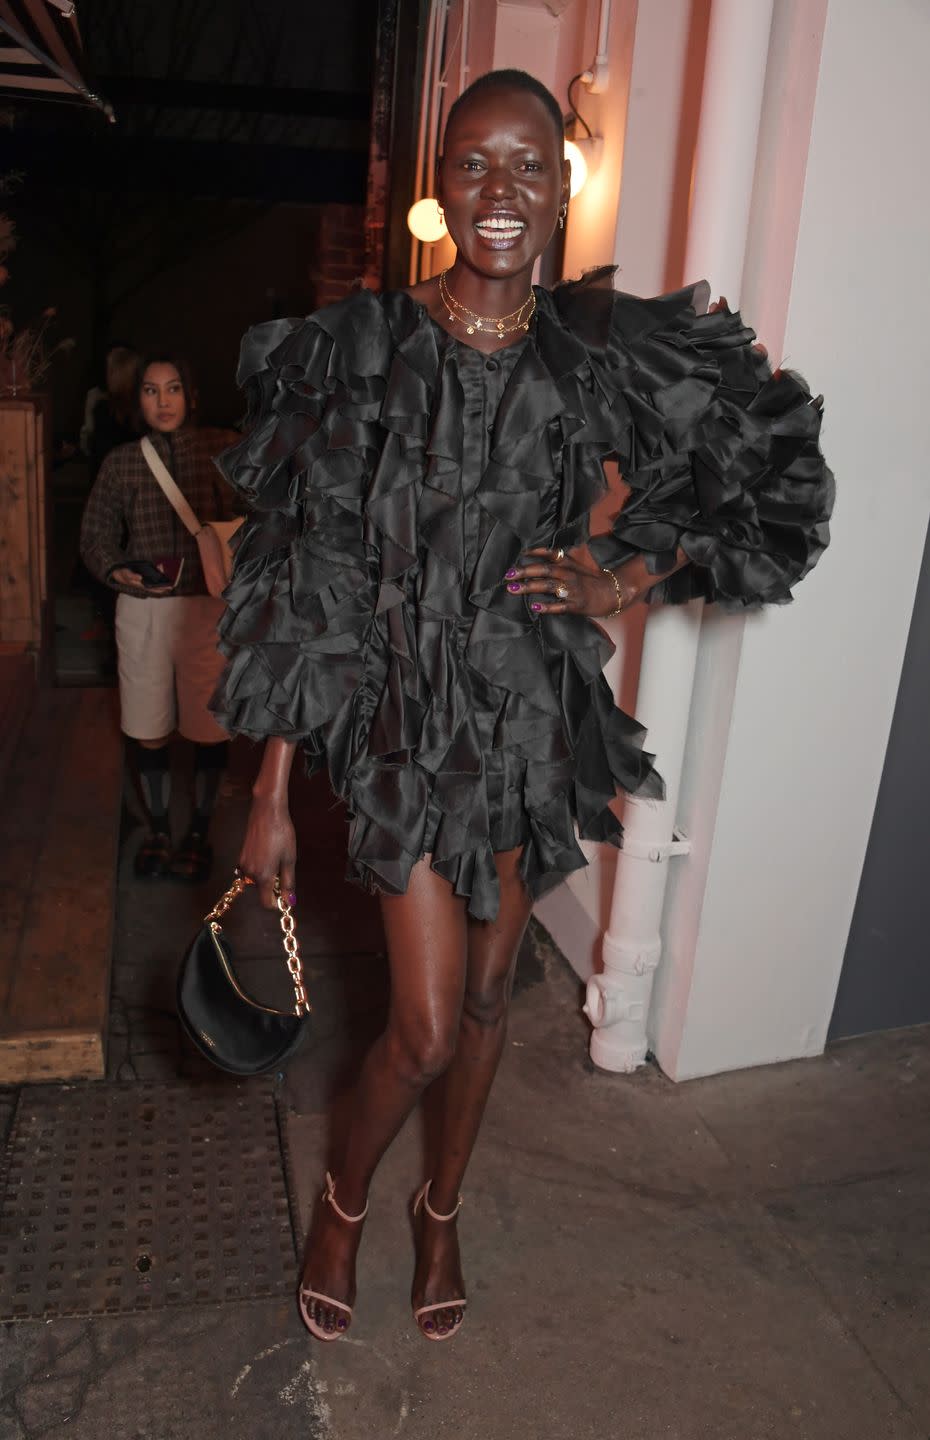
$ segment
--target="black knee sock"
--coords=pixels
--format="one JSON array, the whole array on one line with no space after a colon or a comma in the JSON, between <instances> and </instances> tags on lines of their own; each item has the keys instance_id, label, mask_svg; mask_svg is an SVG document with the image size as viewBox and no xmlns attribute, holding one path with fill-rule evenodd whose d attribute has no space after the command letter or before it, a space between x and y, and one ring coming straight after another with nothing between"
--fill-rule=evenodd
<instances>
[{"instance_id":1,"label":"black knee sock","mask_svg":"<svg viewBox=\"0 0 930 1440\"><path fill-rule=\"evenodd\" d=\"M156 748L146 748L137 741L132 741L130 748L137 771L144 801L147 808L152 829L161 832L168 831L168 811L171 787L169 746L165 744Z\"/></svg>"},{"instance_id":2,"label":"black knee sock","mask_svg":"<svg viewBox=\"0 0 930 1440\"><path fill-rule=\"evenodd\" d=\"M228 742L221 742L213 744L196 744L194 759L194 809L190 828L201 835L206 835L215 805L220 784L228 759Z\"/></svg>"}]
</instances>

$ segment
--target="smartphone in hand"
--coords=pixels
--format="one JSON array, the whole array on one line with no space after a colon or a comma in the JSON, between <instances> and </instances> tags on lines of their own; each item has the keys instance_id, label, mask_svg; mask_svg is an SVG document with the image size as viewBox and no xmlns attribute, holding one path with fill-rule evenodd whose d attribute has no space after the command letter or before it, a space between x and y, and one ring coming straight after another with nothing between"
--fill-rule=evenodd
<instances>
[{"instance_id":1,"label":"smartphone in hand","mask_svg":"<svg viewBox=\"0 0 930 1440\"><path fill-rule=\"evenodd\" d=\"M148 560L128 561L127 567L139 575L144 587L154 589L174 588L177 584L183 565L183 558L176 567L173 575L160 568L152 562Z\"/></svg>"}]
</instances>

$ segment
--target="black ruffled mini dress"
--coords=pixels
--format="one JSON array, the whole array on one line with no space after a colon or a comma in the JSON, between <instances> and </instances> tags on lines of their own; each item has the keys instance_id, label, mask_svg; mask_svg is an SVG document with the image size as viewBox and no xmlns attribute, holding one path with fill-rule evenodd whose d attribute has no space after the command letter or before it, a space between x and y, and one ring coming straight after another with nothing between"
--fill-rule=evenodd
<instances>
[{"instance_id":1,"label":"black ruffled mini dress","mask_svg":"<svg viewBox=\"0 0 930 1440\"><path fill-rule=\"evenodd\" d=\"M453 339L406 292L361 292L308 318L259 324L244 339L238 379L249 393L252 429L219 463L252 510L242 531L220 639L229 660L213 709L229 732L299 741L313 771L324 764L350 815L350 878L389 894L404 893L413 864L426 854L478 919L496 916L499 896L493 852L522 846L521 874L534 897L586 862L576 837L620 843L621 827L610 807L618 791L660 797L663 785L643 747L644 729L616 707L602 671L612 647L597 622L579 616L534 616L526 597L508 592L504 575L531 546L572 547L589 540L589 513L606 486L602 462L613 457L632 492L611 533L590 541L598 563L613 567L641 552L654 573L670 567L680 545L693 563L657 585L650 598L679 602L698 596L739 606L790 600L790 587L811 568L827 544L834 484L819 449L820 406L796 374L773 376L738 314L706 313L706 285L646 301L613 291L611 269L537 294L537 314L527 337L489 357Z\"/></svg>"}]
</instances>

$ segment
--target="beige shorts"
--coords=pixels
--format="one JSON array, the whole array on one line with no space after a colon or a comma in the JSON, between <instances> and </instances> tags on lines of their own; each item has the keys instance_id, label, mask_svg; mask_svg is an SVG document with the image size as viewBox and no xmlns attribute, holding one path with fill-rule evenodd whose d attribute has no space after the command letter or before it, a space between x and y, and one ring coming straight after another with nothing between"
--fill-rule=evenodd
<instances>
[{"instance_id":1,"label":"beige shorts","mask_svg":"<svg viewBox=\"0 0 930 1440\"><path fill-rule=\"evenodd\" d=\"M173 596L157 599L120 594L117 599L115 624L118 659L122 732L133 738L147 741L166 737L177 729L183 737L198 743L214 743L228 737L207 709L225 662L217 647L217 624L225 606L223 600L208 596Z\"/></svg>"}]
</instances>

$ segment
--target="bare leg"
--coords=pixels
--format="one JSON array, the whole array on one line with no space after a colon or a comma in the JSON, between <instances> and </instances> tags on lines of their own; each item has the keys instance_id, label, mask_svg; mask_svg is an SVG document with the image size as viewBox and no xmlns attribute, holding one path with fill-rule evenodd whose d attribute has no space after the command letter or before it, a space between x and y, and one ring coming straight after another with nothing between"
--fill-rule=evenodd
<instances>
[{"instance_id":1,"label":"bare leg","mask_svg":"<svg viewBox=\"0 0 930 1440\"><path fill-rule=\"evenodd\" d=\"M351 1215L361 1214L366 1204L369 1185L377 1164L427 1086L445 1070L453 1055L462 1007L467 955L466 902L455 895L449 883L430 869L428 857L414 867L406 895L381 898L391 975L391 997L387 1027L366 1056L357 1088L345 1151L337 1179L335 1197L341 1208ZM355 1297L355 1264L362 1226L344 1223L328 1204L316 1206L302 1282L351 1307ZM312 1316L323 1329L344 1328L344 1315L317 1301Z\"/></svg>"},{"instance_id":2,"label":"bare leg","mask_svg":"<svg viewBox=\"0 0 930 1440\"><path fill-rule=\"evenodd\" d=\"M502 1052L518 951L532 905L519 873L520 849L496 854L501 897L498 917L492 922L468 921L468 955L464 1001L454 1059L442 1077L431 1086L425 1102L434 1113L438 1145L428 1199L434 1211L446 1215L455 1211L464 1174L475 1143ZM417 1262L412 1291L414 1307L464 1295L456 1223L432 1221L422 1206L417 1222ZM443 1333L462 1321L462 1307L451 1307L424 1317L421 1323Z\"/></svg>"}]
</instances>

